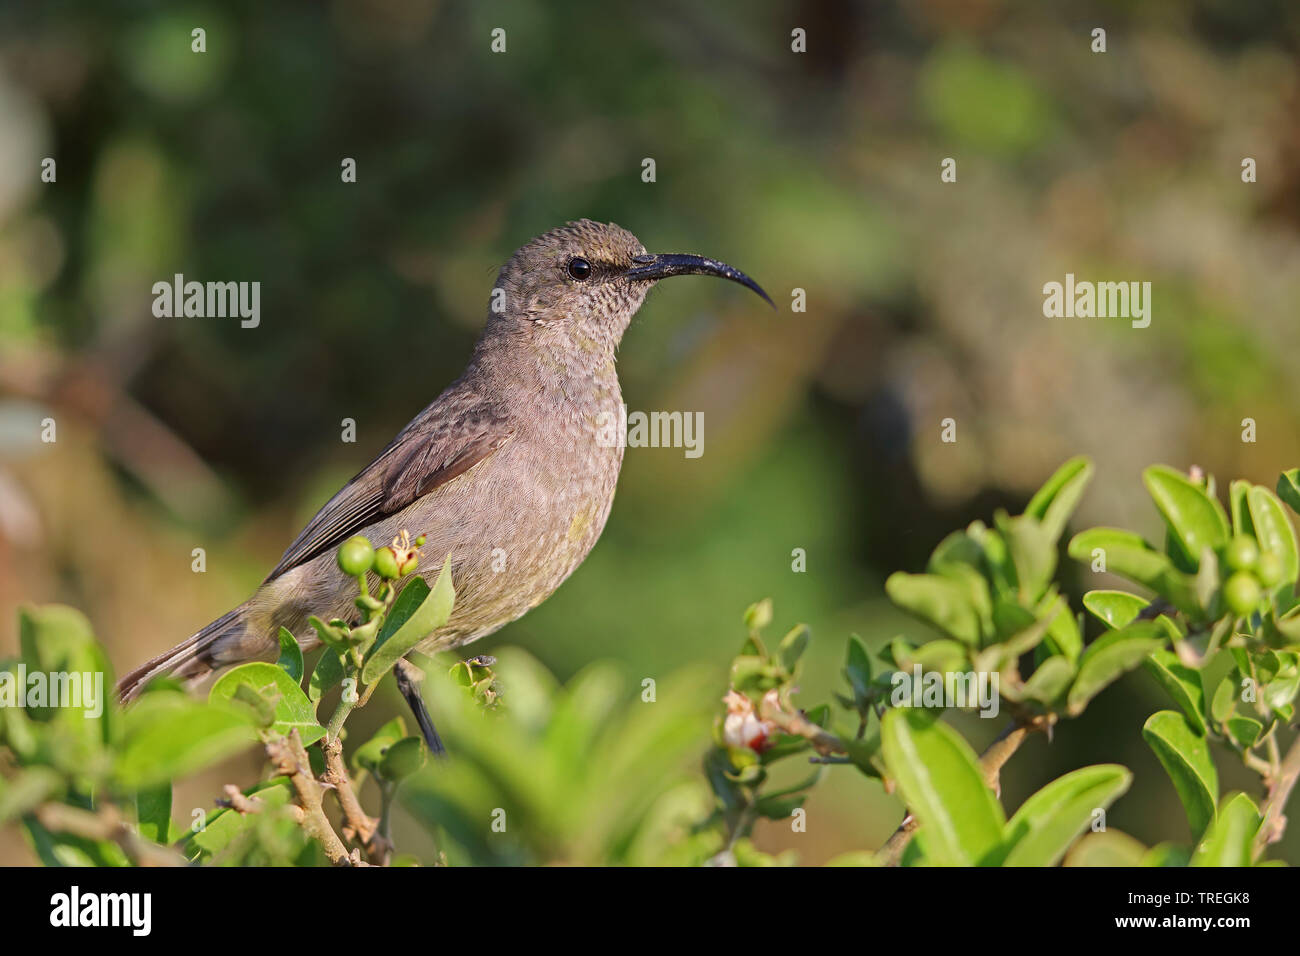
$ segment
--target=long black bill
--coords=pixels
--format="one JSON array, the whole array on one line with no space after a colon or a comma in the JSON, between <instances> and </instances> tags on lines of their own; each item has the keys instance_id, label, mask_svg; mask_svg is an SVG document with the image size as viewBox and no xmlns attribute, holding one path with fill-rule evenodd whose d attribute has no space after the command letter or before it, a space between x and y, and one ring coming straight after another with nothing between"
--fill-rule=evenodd
<instances>
[{"instance_id":1,"label":"long black bill","mask_svg":"<svg viewBox=\"0 0 1300 956\"><path fill-rule=\"evenodd\" d=\"M744 273L718 260L689 254L640 255L633 260L635 265L625 273L628 278L638 280L655 280L678 275L707 275L725 278L745 286L763 298L775 309L774 303L761 287Z\"/></svg>"}]
</instances>

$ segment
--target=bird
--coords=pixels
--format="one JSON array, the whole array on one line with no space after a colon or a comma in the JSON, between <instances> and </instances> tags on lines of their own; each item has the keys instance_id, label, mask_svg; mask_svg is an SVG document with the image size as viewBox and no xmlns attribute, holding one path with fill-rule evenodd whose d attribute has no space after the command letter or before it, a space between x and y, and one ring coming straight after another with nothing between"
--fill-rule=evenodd
<instances>
[{"instance_id":1,"label":"bird","mask_svg":"<svg viewBox=\"0 0 1300 956\"><path fill-rule=\"evenodd\" d=\"M153 679L166 675L192 686L226 665L276 657L279 629L287 628L307 651L320 644L308 617L352 619L357 583L336 564L337 547L357 534L382 543L407 533L424 537L426 551L449 560L457 597L450 618L416 647L424 655L454 649L499 630L548 598L587 557L607 523L623 458L623 442L608 440L609 423L623 405L615 358L623 335L651 289L664 278L683 275L710 275L743 284L775 307L765 291L744 273L718 260L691 254L650 254L632 233L615 224L582 219L546 232L520 247L498 273L485 325L463 374L407 424L383 451L351 479L308 521L253 596L171 649L131 671L118 683L119 698L129 702ZM440 562L415 570L432 585Z\"/></svg>"}]
</instances>

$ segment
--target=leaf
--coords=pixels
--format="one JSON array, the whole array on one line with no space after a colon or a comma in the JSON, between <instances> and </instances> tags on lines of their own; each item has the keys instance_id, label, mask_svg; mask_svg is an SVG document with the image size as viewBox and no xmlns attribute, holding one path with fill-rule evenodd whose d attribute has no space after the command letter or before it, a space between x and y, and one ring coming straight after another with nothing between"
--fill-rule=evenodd
<instances>
[{"instance_id":1,"label":"leaf","mask_svg":"<svg viewBox=\"0 0 1300 956\"><path fill-rule=\"evenodd\" d=\"M1018 592L1020 603L1030 606L1036 604L1042 596L1055 571L1058 558L1056 540L1035 518L1024 515L1012 518L1000 513L997 517L998 528L1005 539L1019 585Z\"/></svg>"},{"instance_id":2,"label":"leaf","mask_svg":"<svg viewBox=\"0 0 1300 956\"><path fill-rule=\"evenodd\" d=\"M1065 597L1058 594L1053 585L1037 609L1038 616L1049 621L1045 641L1046 646L1052 653L1062 655L1073 663L1077 662L1083 647L1083 641L1078 622Z\"/></svg>"},{"instance_id":3,"label":"leaf","mask_svg":"<svg viewBox=\"0 0 1300 956\"><path fill-rule=\"evenodd\" d=\"M1038 519L1053 544L1058 541L1065 528L1092 476L1094 469L1093 463L1084 455L1066 461L1036 493L1026 507L1025 514Z\"/></svg>"},{"instance_id":4,"label":"leaf","mask_svg":"<svg viewBox=\"0 0 1300 956\"><path fill-rule=\"evenodd\" d=\"M1147 467L1143 473L1144 484L1173 534L1186 555L1193 558L1198 557L1205 547L1216 551L1226 545L1231 533L1227 517L1220 503L1198 484L1174 469L1161 465Z\"/></svg>"},{"instance_id":5,"label":"leaf","mask_svg":"<svg viewBox=\"0 0 1300 956\"><path fill-rule=\"evenodd\" d=\"M800 624L791 630L782 640L778 646L778 651L782 664L788 672L793 673L799 660L809 645L811 638L810 630L806 625Z\"/></svg>"},{"instance_id":6,"label":"leaf","mask_svg":"<svg viewBox=\"0 0 1300 956\"><path fill-rule=\"evenodd\" d=\"M247 686L266 699L274 698L274 719L270 729L277 733L287 735L294 729L298 730L304 745L309 745L325 735L325 728L316 721L315 709L299 685L281 667L265 662L249 662L229 670L214 683L208 696L211 703L227 703L237 696L240 686Z\"/></svg>"},{"instance_id":7,"label":"leaf","mask_svg":"<svg viewBox=\"0 0 1300 956\"><path fill-rule=\"evenodd\" d=\"M1128 789L1132 780L1132 773L1121 765L1096 765L1075 770L1047 784L1026 800L1004 827L1004 857L1002 866L1053 866L1059 862L1071 845L1089 826L1097 809L1103 810Z\"/></svg>"},{"instance_id":8,"label":"leaf","mask_svg":"<svg viewBox=\"0 0 1300 956\"><path fill-rule=\"evenodd\" d=\"M123 716L123 739L115 771L123 789L137 790L181 777L215 763L255 742L258 737L246 717L224 707L214 707L176 692L159 692L141 697Z\"/></svg>"},{"instance_id":9,"label":"leaf","mask_svg":"<svg viewBox=\"0 0 1300 956\"><path fill-rule=\"evenodd\" d=\"M157 844L166 845L170 843L172 798L172 788L169 781L139 790L135 796L138 829L141 836Z\"/></svg>"},{"instance_id":10,"label":"leaf","mask_svg":"<svg viewBox=\"0 0 1300 956\"><path fill-rule=\"evenodd\" d=\"M278 634L280 649L280 655L277 661L277 666L281 667L294 681L300 683L304 672L304 664L302 651L295 637L288 629L281 627Z\"/></svg>"},{"instance_id":11,"label":"leaf","mask_svg":"<svg viewBox=\"0 0 1300 956\"><path fill-rule=\"evenodd\" d=\"M193 857L197 854L206 859L226 849L235 839L248 830L257 826L260 817L288 804L293 793L288 777L281 776L258 784L243 791L244 795L261 801L264 807L260 813L244 815L231 808L223 808L209 815L204 822L203 827L189 838L185 850L187 856Z\"/></svg>"},{"instance_id":12,"label":"leaf","mask_svg":"<svg viewBox=\"0 0 1300 956\"><path fill-rule=\"evenodd\" d=\"M1051 656L1042 661L1026 681L1022 689L1022 697L1039 702L1046 707L1050 707L1064 695L1075 674L1074 667L1067 658L1060 656Z\"/></svg>"},{"instance_id":13,"label":"leaf","mask_svg":"<svg viewBox=\"0 0 1300 956\"><path fill-rule=\"evenodd\" d=\"M850 686L855 702L862 702L867 698L871 687L873 672L869 653L860 637L855 634L849 636L844 672Z\"/></svg>"},{"instance_id":14,"label":"leaf","mask_svg":"<svg viewBox=\"0 0 1300 956\"><path fill-rule=\"evenodd\" d=\"M1124 673L1136 667L1152 652L1164 644L1165 634L1163 627L1152 621L1137 621L1122 629L1105 633L1085 650L1079 662L1078 673L1068 695L1068 710L1071 715L1080 714L1092 698Z\"/></svg>"},{"instance_id":15,"label":"leaf","mask_svg":"<svg viewBox=\"0 0 1300 956\"><path fill-rule=\"evenodd\" d=\"M1258 808L1244 793L1236 793L1226 798L1204 837L1195 849L1190 864L1194 867L1235 867L1250 866L1252 862L1252 845L1262 821Z\"/></svg>"},{"instance_id":16,"label":"leaf","mask_svg":"<svg viewBox=\"0 0 1300 956\"><path fill-rule=\"evenodd\" d=\"M1089 833L1077 842L1065 858L1063 865L1067 867L1132 867L1140 865L1147 851L1146 847L1134 838L1118 830L1110 829L1104 831Z\"/></svg>"},{"instance_id":17,"label":"leaf","mask_svg":"<svg viewBox=\"0 0 1300 956\"><path fill-rule=\"evenodd\" d=\"M918 710L894 708L886 712L882 721L881 738L883 758L910 811L916 816L926 834L925 844L929 861L943 865L975 865L1000 845L1004 815L992 792L986 787L974 752L954 729Z\"/></svg>"},{"instance_id":18,"label":"leaf","mask_svg":"<svg viewBox=\"0 0 1300 956\"><path fill-rule=\"evenodd\" d=\"M1205 734L1207 726L1206 696L1201 672L1184 664L1173 651L1162 648L1154 651L1143 663L1147 670L1175 701L1199 734Z\"/></svg>"},{"instance_id":19,"label":"leaf","mask_svg":"<svg viewBox=\"0 0 1300 956\"><path fill-rule=\"evenodd\" d=\"M1068 553L1074 559L1091 565L1094 549L1104 552L1105 570L1128 578L1151 589L1182 610L1194 612L1200 609L1189 578L1175 568L1169 557L1154 549L1138 535L1118 529L1094 528L1079 533L1069 542Z\"/></svg>"},{"instance_id":20,"label":"leaf","mask_svg":"<svg viewBox=\"0 0 1300 956\"><path fill-rule=\"evenodd\" d=\"M353 754L351 762L354 770L361 769L376 771L381 764L385 751L396 742L406 736L406 727L402 716L398 716L383 724L365 743L358 747Z\"/></svg>"},{"instance_id":21,"label":"leaf","mask_svg":"<svg viewBox=\"0 0 1300 956\"><path fill-rule=\"evenodd\" d=\"M1086 592L1082 600L1086 609L1111 629L1119 629L1134 621L1145 607L1150 604L1148 600L1124 591L1099 589Z\"/></svg>"},{"instance_id":22,"label":"leaf","mask_svg":"<svg viewBox=\"0 0 1300 956\"><path fill-rule=\"evenodd\" d=\"M1250 482L1238 479L1230 482L1229 489L1229 505L1233 530L1234 534L1242 534L1254 537L1255 532L1251 521L1247 499L1250 486Z\"/></svg>"},{"instance_id":23,"label":"leaf","mask_svg":"<svg viewBox=\"0 0 1300 956\"><path fill-rule=\"evenodd\" d=\"M896 572L886 580L886 593L896 605L969 645L978 646L980 639L980 622L966 589L961 583L939 575Z\"/></svg>"},{"instance_id":24,"label":"leaf","mask_svg":"<svg viewBox=\"0 0 1300 956\"><path fill-rule=\"evenodd\" d=\"M386 618L374 645L369 651L363 664L361 676L363 683L370 684L382 677L403 657L433 632L445 624L452 613L455 596L451 573L450 554L444 562L432 591L422 578L416 577L407 582Z\"/></svg>"},{"instance_id":25,"label":"leaf","mask_svg":"<svg viewBox=\"0 0 1300 956\"><path fill-rule=\"evenodd\" d=\"M1143 737L1156 755L1172 781L1185 810L1194 836L1199 836L1214 819L1218 793L1217 773L1211 759L1206 737L1198 733L1182 714L1168 710L1155 713L1145 723L1142 732Z\"/></svg>"},{"instance_id":26,"label":"leaf","mask_svg":"<svg viewBox=\"0 0 1300 956\"><path fill-rule=\"evenodd\" d=\"M388 781L399 782L419 770L425 764L426 756L422 739L415 736L408 736L393 743L386 749L377 769L378 775Z\"/></svg>"},{"instance_id":27,"label":"leaf","mask_svg":"<svg viewBox=\"0 0 1300 956\"><path fill-rule=\"evenodd\" d=\"M1283 579L1284 583L1294 583L1300 573L1300 560L1295 532L1278 499L1266 487L1255 485L1248 490L1247 501L1257 540L1262 551L1270 551L1278 555L1282 562L1284 571Z\"/></svg>"},{"instance_id":28,"label":"leaf","mask_svg":"<svg viewBox=\"0 0 1300 956\"><path fill-rule=\"evenodd\" d=\"M1256 719L1244 716L1230 716L1224 723L1224 727L1228 736L1242 749L1248 749L1254 746L1263 732L1264 727L1262 723Z\"/></svg>"},{"instance_id":29,"label":"leaf","mask_svg":"<svg viewBox=\"0 0 1300 956\"><path fill-rule=\"evenodd\" d=\"M1295 512L1300 513L1300 468L1294 468L1280 474L1276 486L1277 495L1283 501Z\"/></svg>"},{"instance_id":30,"label":"leaf","mask_svg":"<svg viewBox=\"0 0 1300 956\"><path fill-rule=\"evenodd\" d=\"M317 661L308 684L307 698L318 706L323 695L342 682L344 675L344 669L340 652L327 646Z\"/></svg>"}]
</instances>

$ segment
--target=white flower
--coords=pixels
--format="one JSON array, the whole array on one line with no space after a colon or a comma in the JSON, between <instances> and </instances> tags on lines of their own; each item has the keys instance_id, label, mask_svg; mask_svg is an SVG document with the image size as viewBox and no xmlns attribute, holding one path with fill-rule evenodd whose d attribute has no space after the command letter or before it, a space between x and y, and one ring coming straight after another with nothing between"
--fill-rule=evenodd
<instances>
[{"instance_id":1,"label":"white flower","mask_svg":"<svg viewBox=\"0 0 1300 956\"><path fill-rule=\"evenodd\" d=\"M760 719L755 712L753 703L747 697L732 690L722 699L727 707L727 715L724 720L723 729L723 739L727 746L737 748L748 748L760 753L770 746L770 738L777 728L772 722Z\"/></svg>"}]
</instances>

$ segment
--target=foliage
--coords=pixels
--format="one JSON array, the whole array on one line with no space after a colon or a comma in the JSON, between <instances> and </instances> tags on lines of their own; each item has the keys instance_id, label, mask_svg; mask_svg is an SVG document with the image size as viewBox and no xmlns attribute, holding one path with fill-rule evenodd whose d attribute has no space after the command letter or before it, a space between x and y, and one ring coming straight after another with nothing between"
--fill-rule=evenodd
<instances>
[{"instance_id":1,"label":"foliage","mask_svg":"<svg viewBox=\"0 0 1300 956\"><path fill-rule=\"evenodd\" d=\"M1290 731L1300 682L1300 553L1285 506L1300 506L1300 470L1284 474L1273 491L1237 481L1223 506L1210 477L1154 465L1142 478L1166 529L1160 548L1126 530L1093 527L1065 540L1066 528L1094 470L1082 457L1063 465L1016 516L1000 511L942 539L920 573L895 572L884 585L892 601L934 632L926 639L893 638L873 653L856 634L847 641L840 692L829 703L803 710L795 701L811 631L800 624L771 641L772 602L751 605L743 618L746 633L706 745L709 686L699 675L641 681L638 694L611 665L593 664L562 686L530 656L507 651L501 664L485 656L457 662L424 689L455 759L429 761L424 741L397 716L343 757L346 720L405 657L449 618L455 597L448 559L431 588L414 576L420 541L403 537L377 552L355 538L340 549L339 564L357 580L357 621L310 619L324 647L309 671L294 635L282 630L278 661L246 663L223 674L200 701L169 680L156 681L127 709L59 706L49 692L0 707L0 822L16 822L48 865L157 863L244 864L647 864L782 865L797 857L764 853L753 840L759 820L803 829L807 797L827 773L855 772L899 794L909 811L895 835L877 852L847 852L832 862L842 865L1248 865L1261 863L1286 826L1283 810L1300 773L1300 746ZM1077 768L1047 783L1009 812L1000 801L1000 771L1028 734L1068 726L1123 674L1141 667L1171 700L1140 729L1187 814L1188 841L1151 847L1106 825L1106 812L1133 784L1133 772L1114 762ZM0 692L13 691L30 674L108 675L107 663L83 616L68 608L48 607L22 612L22 657L2 664ZM186 830L173 820L171 783L260 742L268 773L250 788L227 787L217 809ZM941 717L950 708L1007 718L1007 729L980 755ZM1093 573L1117 575L1145 593L1104 586L1086 592L1076 613L1061 583L1061 550ZM1216 762L1227 756L1260 775L1260 794L1221 793ZM423 830L419 854L395 854L391 816L399 802ZM359 798L370 781L380 794L378 819L362 811ZM337 824L323 811L326 792L338 803ZM333 713L323 720L320 707L338 691ZM702 755L702 777L687 770Z\"/></svg>"}]
</instances>

